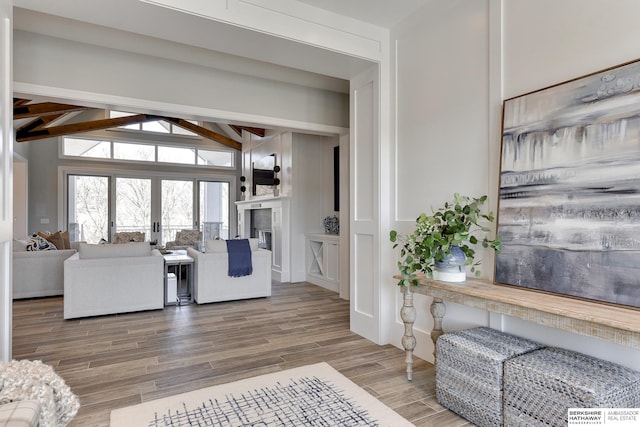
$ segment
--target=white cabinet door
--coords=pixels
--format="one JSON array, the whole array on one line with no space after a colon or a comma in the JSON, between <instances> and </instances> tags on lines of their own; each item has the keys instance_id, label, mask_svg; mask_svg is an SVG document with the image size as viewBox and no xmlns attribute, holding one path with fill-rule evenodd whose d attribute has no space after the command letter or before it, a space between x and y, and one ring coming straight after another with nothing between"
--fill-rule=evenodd
<instances>
[{"instance_id":1,"label":"white cabinet door","mask_svg":"<svg viewBox=\"0 0 640 427\"><path fill-rule=\"evenodd\" d=\"M306 255L306 281L331 290L339 293L340 272L339 271L339 259L340 253L338 236L318 234L307 234Z\"/></svg>"},{"instance_id":2,"label":"white cabinet door","mask_svg":"<svg viewBox=\"0 0 640 427\"><path fill-rule=\"evenodd\" d=\"M336 242L326 242L324 246L325 273L326 279L335 283L339 283L339 244Z\"/></svg>"}]
</instances>

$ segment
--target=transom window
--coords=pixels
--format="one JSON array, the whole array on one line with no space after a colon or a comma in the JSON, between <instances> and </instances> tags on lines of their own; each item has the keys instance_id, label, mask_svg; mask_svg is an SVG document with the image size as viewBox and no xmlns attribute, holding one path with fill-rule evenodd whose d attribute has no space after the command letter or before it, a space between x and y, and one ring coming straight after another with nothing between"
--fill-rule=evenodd
<instances>
[{"instance_id":1,"label":"transom window","mask_svg":"<svg viewBox=\"0 0 640 427\"><path fill-rule=\"evenodd\" d=\"M197 137L198 135L190 131L163 120L157 120L148 122L130 124L118 127L120 129L134 130L138 131L180 135L183 136L192 136ZM115 118L131 116L136 114L126 112L110 110L109 113L109 118ZM194 125L198 125L197 121L186 120Z\"/></svg>"},{"instance_id":2,"label":"transom window","mask_svg":"<svg viewBox=\"0 0 640 427\"><path fill-rule=\"evenodd\" d=\"M62 154L66 157L90 158L104 160L144 162L189 165L205 167L235 168L235 151L229 150L181 146L173 146L160 143L143 143L123 141L109 141L84 138L62 137Z\"/></svg>"}]
</instances>

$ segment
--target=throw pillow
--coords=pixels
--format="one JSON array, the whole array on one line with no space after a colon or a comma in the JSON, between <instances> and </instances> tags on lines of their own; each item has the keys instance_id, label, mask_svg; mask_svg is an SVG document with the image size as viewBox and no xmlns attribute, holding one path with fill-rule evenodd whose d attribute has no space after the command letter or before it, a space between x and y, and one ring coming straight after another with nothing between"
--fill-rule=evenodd
<instances>
[{"instance_id":1,"label":"throw pillow","mask_svg":"<svg viewBox=\"0 0 640 427\"><path fill-rule=\"evenodd\" d=\"M45 239L51 243L58 249L65 249L65 247L63 239L60 233L60 232L49 234L38 232L37 234L41 237L45 238Z\"/></svg>"},{"instance_id":2,"label":"throw pillow","mask_svg":"<svg viewBox=\"0 0 640 427\"><path fill-rule=\"evenodd\" d=\"M145 238L145 233L141 232L118 232L114 234L113 243L118 244L122 243L137 242L144 242Z\"/></svg>"},{"instance_id":3,"label":"throw pillow","mask_svg":"<svg viewBox=\"0 0 640 427\"><path fill-rule=\"evenodd\" d=\"M227 248L226 241L224 240L208 240L206 243L206 252L209 253L225 253L227 252Z\"/></svg>"},{"instance_id":4,"label":"throw pillow","mask_svg":"<svg viewBox=\"0 0 640 427\"><path fill-rule=\"evenodd\" d=\"M184 229L181 231L176 233L175 241L177 246L196 246L200 240L202 234L200 230L194 230Z\"/></svg>"},{"instance_id":5,"label":"throw pillow","mask_svg":"<svg viewBox=\"0 0 640 427\"><path fill-rule=\"evenodd\" d=\"M57 249L55 245L37 234L33 234L30 239L25 250L30 251L36 251L53 250Z\"/></svg>"},{"instance_id":6,"label":"throw pillow","mask_svg":"<svg viewBox=\"0 0 640 427\"><path fill-rule=\"evenodd\" d=\"M72 249L70 238L69 231L60 232L64 245L64 249Z\"/></svg>"}]
</instances>

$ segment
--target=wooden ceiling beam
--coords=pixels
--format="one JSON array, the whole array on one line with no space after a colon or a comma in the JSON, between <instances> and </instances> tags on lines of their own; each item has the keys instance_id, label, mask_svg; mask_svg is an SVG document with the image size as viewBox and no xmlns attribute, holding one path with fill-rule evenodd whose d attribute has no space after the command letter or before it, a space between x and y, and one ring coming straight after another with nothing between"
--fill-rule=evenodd
<instances>
[{"instance_id":1,"label":"wooden ceiling beam","mask_svg":"<svg viewBox=\"0 0 640 427\"><path fill-rule=\"evenodd\" d=\"M37 117L48 115L64 113L68 113L76 111L82 111L92 109L89 107L84 107L75 105L47 102L43 102L45 103L30 104L14 106L14 119L19 119Z\"/></svg>"},{"instance_id":2,"label":"wooden ceiling beam","mask_svg":"<svg viewBox=\"0 0 640 427\"><path fill-rule=\"evenodd\" d=\"M20 106L29 103L31 100L19 98L13 98L13 104L14 108L18 106Z\"/></svg>"},{"instance_id":3,"label":"wooden ceiling beam","mask_svg":"<svg viewBox=\"0 0 640 427\"><path fill-rule=\"evenodd\" d=\"M31 132L43 128L52 122L66 115L66 113L62 113L60 114L43 116L34 120L32 120L16 129L16 132Z\"/></svg>"},{"instance_id":4,"label":"wooden ceiling beam","mask_svg":"<svg viewBox=\"0 0 640 427\"><path fill-rule=\"evenodd\" d=\"M95 120L86 122L69 124L44 128L40 128L32 130L20 130L16 131L16 142L23 142L36 140L72 134L81 133L123 126L138 123L160 120L165 120L165 118L151 115L141 114L115 118Z\"/></svg>"},{"instance_id":5,"label":"wooden ceiling beam","mask_svg":"<svg viewBox=\"0 0 640 427\"><path fill-rule=\"evenodd\" d=\"M162 120L165 120L177 126L190 131L205 138L210 139L237 150L242 150L242 144L226 136L194 124L186 120L182 119L165 117L161 117Z\"/></svg>"},{"instance_id":6,"label":"wooden ceiling beam","mask_svg":"<svg viewBox=\"0 0 640 427\"><path fill-rule=\"evenodd\" d=\"M248 132L260 137L264 137L266 133L266 130L263 128L249 127L245 126L241 126L240 128L247 131Z\"/></svg>"},{"instance_id":7,"label":"wooden ceiling beam","mask_svg":"<svg viewBox=\"0 0 640 427\"><path fill-rule=\"evenodd\" d=\"M252 127L244 126L232 125L228 125L240 136L242 136L242 130L246 130L248 132L260 137L264 137L267 131L263 128Z\"/></svg>"},{"instance_id":8,"label":"wooden ceiling beam","mask_svg":"<svg viewBox=\"0 0 640 427\"><path fill-rule=\"evenodd\" d=\"M14 119L36 118L16 130L16 142L23 142L55 137L71 134L87 132L112 128L150 121L163 120L201 136L238 150L243 147L240 143L226 136L182 119L142 114L129 116L47 127L46 126L69 112L88 110L92 108L66 104L48 102L33 104L28 104L30 100L18 98L14 98ZM239 127L253 133L261 131L257 128ZM235 129L241 136L241 130ZM264 136L264 128L261 135Z\"/></svg>"},{"instance_id":9,"label":"wooden ceiling beam","mask_svg":"<svg viewBox=\"0 0 640 427\"><path fill-rule=\"evenodd\" d=\"M242 130L239 126L235 125L229 125L230 128L240 137L242 137Z\"/></svg>"}]
</instances>

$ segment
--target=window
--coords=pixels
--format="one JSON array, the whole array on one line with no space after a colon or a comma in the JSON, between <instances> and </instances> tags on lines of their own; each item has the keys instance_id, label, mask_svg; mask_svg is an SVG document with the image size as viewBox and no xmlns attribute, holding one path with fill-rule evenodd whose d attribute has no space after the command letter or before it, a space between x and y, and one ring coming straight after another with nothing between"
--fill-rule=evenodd
<instances>
[{"instance_id":1,"label":"window","mask_svg":"<svg viewBox=\"0 0 640 427\"><path fill-rule=\"evenodd\" d=\"M234 153L226 151L200 150L196 153L198 154L197 163L199 165L232 167L234 163Z\"/></svg>"},{"instance_id":2,"label":"window","mask_svg":"<svg viewBox=\"0 0 640 427\"><path fill-rule=\"evenodd\" d=\"M99 158L103 159L106 158L111 158L111 151L110 143L106 141L100 141L84 139L70 138L65 138L63 153L65 156L80 157Z\"/></svg>"},{"instance_id":3,"label":"window","mask_svg":"<svg viewBox=\"0 0 640 427\"><path fill-rule=\"evenodd\" d=\"M185 229L199 229L203 234L205 240L220 238L227 239L235 229L230 230L230 213L231 209L230 190L231 182L224 177L216 180L197 178L165 178L157 174L149 174L130 176L117 174L106 176L93 174L89 171L82 175L74 173L67 173L67 221L72 240L93 243L112 240L116 232L143 232L147 241L154 241L164 246L168 241L175 240L176 232Z\"/></svg>"},{"instance_id":4,"label":"window","mask_svg":"<svg viewBox=\"0 0 640 427\"><path fill-rule=\"evenodd\" d=\"M165 146L158 146L158 162L187 164L194 165L196 160L195 154L196 150L192 149L175 147Z\"/></svg>"},{"instance_id":5,"label":"window","mask_svg":"<svg viewBox=\"0 0 640 427\"><path fill-rule=\"evenodd\" d=\"M132 124L119 127L122 129L169 134L173 134L185 136L192 136L197 137L198 135L190 131L163 120L157 120L148 122ZM109 113L109 118L115 118L131 116L136 114L126 112L110 110ZM196 121L187 120L194 125L199 123Z\"/></svg>"},{"instance_id":6,"label":"window","mask_svg":"<svg viewBox=\"0 0 640 427\"><path fill-rule=\"evenodd\" d=\"M113 159L123 160L144 161L151 162L155 162L155 146L151 145L129 143L113 142L114 154Z\"/></svg>"},{"instance_id":7,"label":"window","mask_svg":"<svg viewBox=\"0 0 640 427\"><path fill-rule=\"evenodd\" d=\"M145 162L156 162L186 165L191 165L203 167L235 168L235 152L231 149L227 150L221 149L201 149L197 147L187 147L183 145L179 147L164 144L142 143L121 140L115 141L108 141L79 138L62 137L62 154L66 157L78 157L122 161Z\"/></svg>"},{"instance_id":8,"label":"window","mask_svg":"<svg viewBox=\"0 0 640 427\"><path fill-rule=\"evenodd\" d=\"M101 239L109 240L109 178L104 176L68 175L67 206L68 228L72 241L85 241L89 243L99 243Z\"/></svg>"}]
</instances>

